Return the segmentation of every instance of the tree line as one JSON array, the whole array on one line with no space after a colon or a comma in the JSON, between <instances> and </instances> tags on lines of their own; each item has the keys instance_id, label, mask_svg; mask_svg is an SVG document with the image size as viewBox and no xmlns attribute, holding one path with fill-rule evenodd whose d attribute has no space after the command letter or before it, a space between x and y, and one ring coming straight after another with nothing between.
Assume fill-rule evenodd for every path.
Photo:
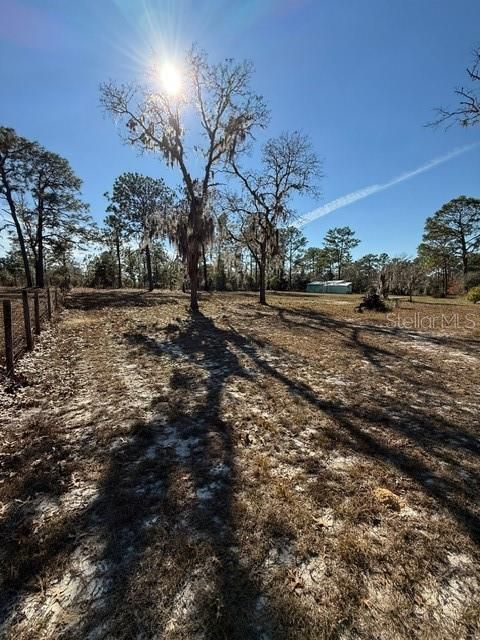
<instances>
[{"instance_id":1,"label":"tree line","mask_svg":"<svg viewBox=\"0 0 480 640\"><path fill-rule=\"evenodd\" d=\"M307 238L298 226L277 227L274 250L269 254L263 277L251 247L251 238L241 238L223 210L212 221L211 239L201 244L199 287L206 291L258 291L262 277L266 289L285 291L304 291L308 281L342 279L352 282L353 292L364 292L374 288L386 298L389 294L403 295L424 294L439 296L459 293L480 285L480 201L462 196L449 202L426 220L424 235L416 256L411 257L369 253L354 260L351 253L361 242L350 227L338 227L328 230L321 246L308 246ZM115 180L111 193L106 193L106 215L102 228L86 227L77 239L95 241L104 249L87 258L82 266L69 253L77 244L71 236L66 237L60 252L51 244L47 226L47 245L46 262L50 279L57 285L68 287L72 285L105 288L137 287L185 290L188 286L188 275L185 263L172 241L174 231L169 235L158 227L158 206L164 207L165 215L175 216L170 208L174 200L174 194L161 179L150 178L137 173L125 173ZM3 284L22 284L27 282L18 241L1 261Z\"/></svg>"},{"instance_id":2,"label":"tree line","mask_svg":"<svg viewBox=\"0 0 480 640\"><path fill-rule=\"evenodd\" d=\"M26 287L45 287L45 270L56 266L66 268L75 248L94 239L95 227L88 211L88 206L81 198L81 182L66 159L42 146L19 135L12 128L0 127L0 196L3 216L2 231L6 230L13 244L13 249L3 260L3 270L13 265L17 251L21 261Z\"/></svg>"},{"instance_id":3,"label":"tree line","mask_svg":"<svg viewBox=\"0 0 480 640\"><path fill-rule=\"evenodd\" d=\"M120 175L106 194L106 215L102 228L96 228L81 197L81 182L67 160L5 127L0 127L0 196L3 205L4 225L11 237L11 248L1 260L1 280L5 284L22 280L28 286L44 287L47 275L64 285L156 287L189 289L191 310L198 309L198 289L212 290L258 290L260 303L266 303L266 289L303 290L310 280L345 279L351 281L355 292L374 287L383 294L420 292L441 295L459 292L480 284L480 200L462 195L449 202L427 219L422 241L414 258L369 254L353 261L352 252L361 242L349 226L329 229L321 247L310 247L295 219L299 196L318 196L322 167L307 135L294 130L269 139L259 151L260 161L251 167L251 152L256 150L256 134L268 125L269 113L263 97L251 90L252 65L228 60L212 65L204 53L193 47L186 55L182 68L184 90L178 93L159 90L156 77L143 86L103 83L99 97L104 108L119 124L122 140L146 153L152 153L177 173L177 188L171 188L161 179L130 172ZM460 95L470 97L463 107L466 111L462 125L477 124L478 99L474 91L463 89ZM75 251L93 242L102 248L80 265ZM441 111L441 119L459 118L459 110ZM478 78L478 59L468 73L474 83Z\"/></svg>"}]
</instances>

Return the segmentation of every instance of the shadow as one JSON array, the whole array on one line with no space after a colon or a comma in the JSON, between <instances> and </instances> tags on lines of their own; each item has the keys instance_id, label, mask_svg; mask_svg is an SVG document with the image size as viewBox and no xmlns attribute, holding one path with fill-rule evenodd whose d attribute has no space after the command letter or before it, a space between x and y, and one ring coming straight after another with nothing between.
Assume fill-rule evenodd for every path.
<instances>
[{"instance_id":1,"label":"shadow","mask_svg":"<svg viewBox=\"0 0 480 640\"><path fill-rule=\"evenodd\" d=\"M357 322L335 318L326 313L302 309L295 309L269 305L270 309L278 313L278 317L287 325L291 327L300 327L323 331L334 331L355 342L354 332L362 332L366 335L385 337L400 338L413 343L420 341L432 346L443 346L455 350L464 355L480 357L480 338L474 337L436 334L420 330L416 331L396 326L386 325L389 320L389 314L379 314L377 322L380 321L384 324L375 324L367 319L362 322Z\"/></svg>"},{"instance_id":2,"label":"shadow","mask_svg":"<svg viewBox=\"0 0 480 640\"><path fill-rule=\"evenodd\" d=\"M68 547L68 538L73 528L64 528L64 522L45 527L41 539L36 533L39 523L40 513L46 509L54 512L63 495L68 491L70 478L76 466L64 445L54 434L57 427L53 422L32 418L11 442L12 450L2 455L0 465L2 480L0 495L0 503L6 506L0 518L0 564L2 568L0 579L0 630L8 611L12 609L20 596L22 590L29 586L35 591L39 588L37 581L38 573Z\"/></svg>"},{"instance_id":3,"label":"shadow","mask_svg":"<svg viewBox=\"0 0 480 640\"><path fill-rule=\"evenodd\" d=\"M80 544L87 546L89 556L94 558L97 600L83 602L78 595L76 605L88 612L75 627L66 627L61 638L109 637L117 639L161 637L176 630L185 637L244 639L268 637L283 638L298 637L298 629L281 627L280 620L295 619L295 612L284 612L279 604L268 603L267 620L258 614L258 603L265 589L259 577L262 558L251 559L241 549L237 539L242 525L235 507L236 490L244 480L235 462L239 437L231 420L224 417L224 390L233 377L252 381L261 376L285 389L289 397L301 400L332 422L321 428L334 447L342 446L384 464L411 479L424 494L451 515L477 546L480 542L480 527L476 488L479 476L461 477L462 457L479 458L480 444L478 437L451 420L430 414L427 407L418 410L380 391L368 404L356 398L323 399L309 384L282 369L305 363L286 349L277 349L275 365L268 357L269 341L239 331L231 323L224 329L199 312L182 322L169 324L161 341L148 335L147 327L122 336L131 349L174 364L168 383L168 398L161 394L153 401L154 417L134 425L127 438L109 448L110 463L98 487L98 494L84 511L67 518L52 535L49 551L36 560L31 571L23 570L9 584L8 609L18 601L33 575L46 571L59 557ZM319 332L332 331L374 365L374 375L383 375L386 360L398 357L393 351L365 343L361 335L383 335L384 328L349 323L322 315L279 309L277 318L290 328L310 326ZM340 619L329 636L340 637L348 622ZM349 605L350 622L363 595L359 592ZM84 295L74 308L95 308ZM54 493L64 489L50 478L48 490ZM275 526L282 536L288 533L287 523L279 522ZM404 337L402 330L387 329L387 335ZM116 306L107 293L103 305ZM34 478L27 478L23 494ZM408 382L419 387L420 381L412 379ZM29 529L25 534L30 539L35 534Z\"/></svg>"},{"instance_id":4,"label":"shadow","mask_svg":"<svg viewBox=\"0 0 480 640\"><path fill-rule=\"evenodd\" d=\"M122 290L100 290L74 291L67 295L64 301L65 308L70 309L86 311L91 310L100 310L109 307L114 308L137 307L152 307L164 304L177 304L181 301L188 301L188 296L178 292L168 294L164 292L143 290L142 291Z\"/></svg>"},{"instance_id":5,"label":"shadow","mask_svg":"<svg viewBox=\"0 0 480 640\"><path fill-rule=\"evenodd\" d=\"M221 418L222 393L230 376L249 377L230 345L232 334L218 330L210 318L196 312L176 330L170 327L169 339L160 343L141 333L124 334L132 348L170 359L176 364L170 379L168 404L161 398L154 403L157 414L150 422L136 424L129 443L115 451L93 510L99 516L95 532L100 537L104 551L98 564L108 566L101 606L77 634L86 638L107 623L110 638L156 637L177 624L186 638L201 630L207 638L258 638L261 630L255 627L253 612L261 590L246 559L239 556L235 531L239 525L231 511L237 476L231 426ZM156 562L164 581L161 590L155 580L152 589L148 583L148 571L155 571ZM181 598L195 598L185 611ZM126 604L135 608L135 615L125 615ZM165 577L165 566L172 568Z\"/></svg>"},{"instance_id":6,"label":"shadow","mask_svg":"<svg viewBox=\"0 0 480 640\"><path fill-rule=\"evenodd\" d=\"M90 614L80 625L66 627L61 637L89 637L107 625L109 638L155 637L169 626L177 624L192 635L201 628L208 638L259 638L253 615L260 590L245 559L239 557L235 532L238 524L232 514L232 500L237 478L230 425L221 418L220 407L224 386L231 376L250 377L229 346L228 334L216 330L212 321L196 312L177 331L171 329L169 342L161 345L141 334L129 334L124 337L132 347L157 355L166 355L177 364L170 379L170 403L156 402L157 413L152 420L135 424L127 442L113 449L109 466L99 487L97 497L85 510L56 524L51 536L35 543L47 549L38 558L32 558L27 545L36 541L27 519L19 530L13 514L7 514L5 526L23 545L24 563L13 579L2 584L2 623L31 585L30 579L46 573L68 554L85 548L97 567L93 579L98 595L98 602L83 602L79 592L74 605L79 608L87 606ZM28 474L24 479L22 497L37 487L39 480ZM182 592L187 601L191 590L195 591L196 604L190 616L181 600ZM21 550L4 539L6 556L18 554ZM165 582L160 587L153 573L155 562ZM29 465L41 449L23 457L23 464ZM50 476L47 482L49 493L58 491ZM181 370L182 363L195 363L195 370ZM58 447L58 456L66 458L64 450ZM79 553L77 563L87 562Z\"/></svg>"},{"instance_id":7,"label":"shadow","mask_svg":"<svg viewBox=\"0 0 480 640\"><path fill-rule=\"evenodd\" d=\"M323 400L304 382L294 380L266 361L251 347L245 349L245 339L238 334L232 340L249 354L257 368L286 387L289 391L330 417L335 421L337 427L329 432L333 443L343 442L349 448L381 461L395 468L416 482L425 494L433 498L452 515L476 545L480 545L480 518L477 499L478 473L465 477L461 475L462 450L476 457L480 456L480 439L477 433L473 434L460 428L458 424L393 401L391 397L376 396L374 407L365 407L354 402L347 403ZM429 454L441 464L447 463L453 479L432 470L431 464L388 442L392 434L406 439ZM444 449L457 453L457 458L444 453ZM293 356L286 356L285 361L291 361ZM250 336L248 340L254 344L255 340ZM475 483L470 485L472 479Z\"/></svg>"},{"instance_id":8,"label":"shadow","mask_svg":"<svg viewBox=\"0 0 480 640\"><path fill-rule=\"evenodd\" d=\"M338 427L332 434L333 441L344 439L349 446L371 457L380 459L417 482L425 494L433 498L449 512L477 545L480 543L480 524L475 485L471 488L469 480L478 481L478 473L470 474L466 477L461 474L462 451L476 458L480 455L480 439L477 432L464 431L458 423L428 412L428 405L424 411L382 394L377 395L369 406L350 402L334 402L320 399L310 386L287 375L260 355L266 343L249 334L241 335L230 324L228 332L216 327L216 332L224 335L223 340L233 345L251 359L255 368L282 384L292 393L334 419ZM297 323L304 326L304 322L286 319L285 313L315 320L314 329L335 331L363 355L378 370L383 369L385 358L394 358L401 361L403 356L376 346L365 345L360 338L360 332L375 336L385 336L415 341L419 339L418 333L395 327L385 327L373 325L358 325L314 312L293 311L271 306L278 313L278 317L291 326ZM470 356L480 350L480 341L475 339L456 339L451 336L420 335L432 345L449 345ZM447 473L440 474L432 469L432 464L389 443L391 435L411 443L430 456L436 467L448 466ZM402 377L414 390L421 391L424 384L428 393L432 390L448 391L442 383L436 383L429 378L422 383L418 378L405 376L402 372ZM279 349L283 361L292 364L296 356ZM345 440L342 431L351 438Z\"/></svg>"},{"instance_id":9,"label":"shadow","mask_svg":"<svg viewBox=\"0 0 480 640\"><path fill-rule=\"evenodd\" d=\"M414 375L408 372L407 362L402 352L374 344L375 339L382 337L394 339L414 340L418 339L418 334L410 334L398 328L389 329L371 324L359 324L334 318L327 314L315 312L306 312L278 307L270 307L278 314L272 318L272 313L264 313L263 316L275 320L279 319L283 325L293 332L300 330L311 330L314 334L320 332L330 335L335 334L342 340L344 347L359 355L386 378L396 379L399 374L399 367L402 366L401 375L403 380L413 386L418 386L418 382ZM430 378L429 383L429 390L444 391L444 386L441 381L437 382ZM422 362L422 371L433 373L433 369L427 362ZM253 336L249 334L249 339L254 340ZM264 345L257 341L258 346ZM257 318L262 316L255 314Z\"/></svg>"}]
</instances>

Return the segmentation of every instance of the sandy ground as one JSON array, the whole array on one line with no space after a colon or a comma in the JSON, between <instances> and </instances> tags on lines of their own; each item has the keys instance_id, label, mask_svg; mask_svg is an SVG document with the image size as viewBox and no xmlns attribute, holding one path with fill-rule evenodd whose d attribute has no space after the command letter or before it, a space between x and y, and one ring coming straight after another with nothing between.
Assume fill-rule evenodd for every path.
<instances>
[{"instance_id":1,"label":"sandy ground","mask_svg":"<svg viewBox=\"0 0 480 640\"><path fill-rule=\"evenodd\" d=\"M480 636L479 490L480 308L406 303L390 315L355 314L348 299L271 295L268 308L259 307L252 295L205 295L200 315L190 316L184 295L81 291L73 294L57 323L43 333L39 345L17 366L22 383L1 392L0 495L0 637L11 639L78 639L335 638L474 638Z\"/></svg>"}]
</instances>

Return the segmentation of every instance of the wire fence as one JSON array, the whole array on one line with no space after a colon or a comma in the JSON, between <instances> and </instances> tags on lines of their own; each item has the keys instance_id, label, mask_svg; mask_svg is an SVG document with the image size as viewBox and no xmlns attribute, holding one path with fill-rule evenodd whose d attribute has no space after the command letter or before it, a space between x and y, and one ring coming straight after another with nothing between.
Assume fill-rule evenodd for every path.
<instances>
[{"instance_id":1,"label":"wire fence","mask_svg":"<svg viewBox=\"0 0 480 640\"><path fill-rule=\"evenodd\" d=\"M8 376L14 376L15 363L25 352L33 349L35 340L49 323L63 301L57 288L52 289L48 287L44 289L36 288L23 289L11 288L0 288L0 326L2 330L2 339L0 343L0 369Z\"/></svg>"}]
</instances>

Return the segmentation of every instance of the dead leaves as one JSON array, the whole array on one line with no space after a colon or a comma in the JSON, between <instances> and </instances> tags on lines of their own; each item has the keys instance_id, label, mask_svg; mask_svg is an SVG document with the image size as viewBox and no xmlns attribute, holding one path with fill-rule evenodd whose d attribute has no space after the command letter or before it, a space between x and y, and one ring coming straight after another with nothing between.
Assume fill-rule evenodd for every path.
<instances>
[{"instance_id":1,"label":"dead leaves","mask_svg":"<svg viewBox=\"0 0 480 640\"><path fill-rule=\"evenodd\" d=\"M405 505L405 501L399 496L394 493L388 489L384 487L377 487L373 490L373 494L377 501L390 510L397 512L400 512Z\"/></svg>"}]
</instances>

